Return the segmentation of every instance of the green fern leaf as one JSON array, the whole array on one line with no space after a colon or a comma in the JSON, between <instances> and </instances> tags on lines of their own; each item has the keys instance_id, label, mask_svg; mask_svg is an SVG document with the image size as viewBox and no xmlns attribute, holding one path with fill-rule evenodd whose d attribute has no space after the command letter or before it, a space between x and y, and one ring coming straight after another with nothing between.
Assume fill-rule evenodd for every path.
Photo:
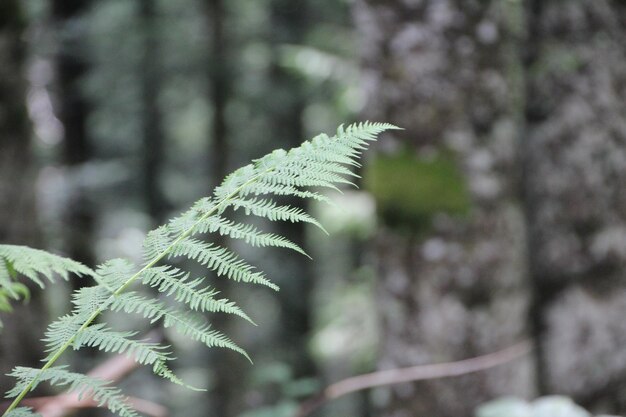
<instances>
[{"instance_id":1,"label":"green fern leaf","mask_svg":"<svg viewBox=\"0 0 626 417\"><path fill-rule=\"evenodd\" d=\"M0 244L0 311L12 311L11 300L28 299L30 294L28 287L21 283L16 281L20 274L44 289L44 278L53 283L56 275L67 281L72 273L78 276L95 276L94 271L78 262L49 253L45 251L23 246ZM0 329L2 329L2 323L0 319Z\"/></svg>"},{"instance_id":2,"label":"green fern leaf","mask_svg":"<svg viewBox=\"0 0 626 417\"><path fill-rule=\"evenodd\" d=\"M91 269L75 261L52 254L45 251L22 246L0 244L0 262L3 266L0 270L0 284L14 279L18 273L30 279L42 288L44 288L43 276L53 283L55 275L59 276L65 280L69 279L70 274L75 274L79 276L94 276L95 274Z\"/></svg>"},{"instance_id":3,"label":"green fern leaf","mask_svg":"<svg viewBox=\"0 0 626 417\"><path fill-rule=\"evenodd\" d=\"M46 350L49 354L44 360L49 360L56 351L66 344L71 343L73 339L77 336L81 327L88 315L73 314L69 314L59 318L48 326L43 340L46 346ZM74 343L73 345L76 350L80 346Z\"/></svg>"},{"instance_id":4,"label":"green fern leaf","mask_svg":"<svg viewBox=\"0 0 626 417\"><path fill-rule=\"evenodd\" d=\"M254 226L237 222L218 215L202 218L201 214L195 210L191 210L174 219L169 223L168 228L173 235L179 234L186 230L192 230L191 236L196 234L217 233L222 236L226 236L236 240L241 240L250 245L256 247L277 247L291 249L308 257L308 254L299 246L285 237L276 234L263 232Z\"/></svg>"},{"instance_id":5,"label":"green fern leaf","mask_svg":"<svg viewBox=\"0 0 626 417\"><path fill-rule=\"evenodd\" d=\"M273 182L269 179L263 178L240 194L243 198L249 195L263 195L272 194L278 196L291 196L306 199L311 199L327 203L332 204L331 200L327 197L317 192L302 190L295 186L291 185L286 185Z\"/></svg>"},{"instance_id":6,"label":"green fern leaf","mask_svg":"<svg viewBox=\"0 0 626 417\"><path fill-rule=\"evenodd\" d=\"M144 242L144 263L137 266L123 259L111 260L98 267L96 272L73 261L33 249L18 246L0 245L0 310L10 308L9 299L19 297L22 290L15 282L18 273L43 286L43 278L52 279L56 274L65 279L72 273L92 276L98 285L79 289L72 297L73 311L50 324L44 338L48 354L42 369L17 367L11 375L17 378L17 385L7 393L14 400L2 417L22 417L34 415L28 408L18 407L21 400L41 382L47 381L54 385L68 386L71 391L90 396L122 417L135 417L135 413L125 402L119 391L106 383L53 365L68 348L92 347L107 352L130 355L138 362L151 367L154 373L175 383L185 385L167 366L172 358L167 346L136 338L137 332L117 332L104 323L92 324L103 311L140 315L152 322L157 322L207 346L231 349L250 359L245 351L226 336L213 328L199 313L216 313L231 314L252 321L233 301L218 298L218 291L204 283L204 278L191 279L190 274L171 264L183 257L199 263L215 274L236 281L258 284L278 289L265 275L228 248L211 242L203 236L217 234L258 247L277 247L290 249L306 255L303 249L283 236L264 232L252 225L227 217L240 209L247 215L254 215L270 221L305 222L324 230L323 226L303 209L276 202L281 196L329 202L328 197L306 187L339 189L339 185L354 185L350 180L358 177L349 169L360 166L357 160L361 153L378 134L395 126L378 123L363 123L338 129L335 136L320 135L289 151L279 149L233 172L216 188L211 197L202 198L184 213L148 234ZM164 300L142 295L136 286L157 288Z\"/></svg>"},{"instance_id":7,"label":"green fern leaf","mask_svg":"<svg viewBox=\"0 0 626 417\"><path fill-rule=\"evenodd\" d=\"M98 283L109 289L112 292L124 284L128 278L134 274L137 270L136 266L127 260L123 259L112 259L99 266L96 271L97 275L96 275Z\"/></svg>"},{"instance_id":8,"label":"green fern leaf","mask_svg":"<svg viewBox=\"0 0 626 417\"><path fill-rule=\"evenodd\" d=\"M111 311L123 311L127 313L135 313L141 315L152 323L162 319L164 328L173 327L180 333L204 344L208 347L217 347L230 349L241 354L250 360L249 356L246 351L239 347L227 337L213 328L200 317L189 312L183 312L168 307L159 301L145 297L135 292L127 292L119 296L111 306Z\"/></svg>"},{"instance_id":9,"label":"green fern leaf","mask_svg":"<svg viewBox=\"0 0 626 417\"><path fill-rule=\"evenodd\" d=\"M263 272L256 271L254 267L246 262L228 249L192 238L184 238L173 244L169 255L169 259L184 256L191 260L194 260L212 270L219 276L225 276L235 281L265 285L276 290L279 288L266 278Z\"/></svg>"},{"instance_id":10,"label":"green fern leaf","mask_svg":"<svg viewBox=\"0 0 626 417\"><path fill-rule=\"evenodd\" d=\"M286 205L278 205L275 201L267 199L258 199L254 198L249 200L239 199L233 199L231 203L235 209L244 208L246 216L252 214L260 217L264 217L272 221L289 221L294 223L299 222L309 223L314 225L327 233L323 226L317 220L301 209L297 207L293 207Z\"/></svg>"},{"instance_id":11,"label":"green fern leaf","mask_svg":"<svg viewBox=\"0 0 626 417\"><path fill-rule=\"evenodd\" d=\"M243 318L249 322L253 323L249 316L238 307L235 303L225 299L218 299L214 298L220 293L210 287L199 288L204 282L203 278L190 280L189 275L178 269L165 266L150 268L143 272L142 277L142 282L147 285L156 288L167 296L173 296L175 300L187 304L191 310L203 312L216 312L236 315Z\"/></svg>"},{"instance_id":12,"label":"green fern leaf","mask_svg":"<svg viewBox=\"0 0 626 417\"><path fill-rule=\"evenodd\" d=\"M112 301L114 297L109 287L104 285L99 285L91 287L84 287L76 291L75 292L72 298L72 304L74 305L73 314L74 314L83 318L87 317L99 310L105 311L107 307Z\"/></svg>"},{"instance_id":13,"label":"green fern leaf","mask_svg":"<svg viewBox=\"0 0 626 417\"><path fill-rule=\"evenodd\" d=\"M25 407L19 407L11 411L6 414L6 417L41 417L40 414L37 414L32 411L32 409Z\"/></svg>"},{"instance_id":14,"label":"green fern leaf","mask_svg":"<svg viewBox=\"0 0 626 417\"><path fill-rule=\"evenodd\" d=\"M161 226L156 229L148 233L143 243L144 251L144 259L149 260L158 258L163 254L169 254L170 246L176 240L170 236L170 229L166 226Z\"/></svg>"},{"instance_id":15,"label":"green fern leaf","mask_svg":"<svg viewBox=\"0 0 626 417\"><path fill-rule=\"evenodd\" d=\"M17 396L25 389L33 390L41 383L46 381L55 386L69 386L68 391L78 394L79 398L87 396L90 397L100 406L106 405L112 412L116 413L121 417L138 417L138 415L129 405L119 389L110 386L108 382L94 378L78 373L67 371L65 367L53 367L46 369L40 369L25 367L16 367L13 372L8 375L16 378L17 382L13 389L7 392L7 397L12 398Z\"/></svg>"},{"instance_id":16,"label":"green fern leaf","mask_svg":"<svg viewBox=\"0 0 626 417\"><path fill-rule=\"evenodd\" d=\"M75 343L80 346L85 346L94 347L102 351L122 354L126 354L136 359L139 364L152 365L158 361L165 362L173 359L167 351L168 346L162 346L157 343L130 339L135 336L138 332L117 332L110 329L104 324L95 324L87 327L79 332Z\"/></svg>"}]
</instances>

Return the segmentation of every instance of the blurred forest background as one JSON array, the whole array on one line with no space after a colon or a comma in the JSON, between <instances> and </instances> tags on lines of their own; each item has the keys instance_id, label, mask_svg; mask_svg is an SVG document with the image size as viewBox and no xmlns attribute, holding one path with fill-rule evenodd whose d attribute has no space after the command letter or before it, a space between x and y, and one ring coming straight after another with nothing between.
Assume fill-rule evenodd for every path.
<instances>
[{"instance_id":1,"label":"blurred forest background","mask_svg":"<svg viewBox=\"0 0 626 417\"><path fill-rule=\"evenodd\" d=\"M92 265L113 257L139 257L144 233L208 193L229 171L276 148L289 148L321 132L332 133L338 124L367 119L393 123L407 130L385 136L367 156L360 190L335 196L338 208L312 207L332 234L331 239L300 225L285 225L281 232L307 248L315 260L261 251L243 252L282 287L279 293L218 282L223 295L238 301L257 322L259 327L217 316L212 319L253 356L255 366L233 353L180 343L175 335L165 334L178 351L180 373L194 384L209 387L208 393L195 393L154 379L147 370L134 372L120 384L132 395L166 406L172 417L292 417L299 403L332 382L370 371L460 360L497 351L529 339L534 351L503 365L474 374L362 391L326 405L313 415L332 417L471 416L478 404L507 394L529 399L548 394L564 394L597 413L626 414L626 2L615 0L0 0L0 242L45 248ZM1 317L6 324L0 339L0 369L2 376L16 364L36 364L42 356L40 339L46 324L69 309L69 291L85 283L78 280L34 293L29 304ZM72 356L72 365L85 372L105 360L97 353ZM2 392L11 385L7 377L0 377Z\"/></svg>"}]
</instances>

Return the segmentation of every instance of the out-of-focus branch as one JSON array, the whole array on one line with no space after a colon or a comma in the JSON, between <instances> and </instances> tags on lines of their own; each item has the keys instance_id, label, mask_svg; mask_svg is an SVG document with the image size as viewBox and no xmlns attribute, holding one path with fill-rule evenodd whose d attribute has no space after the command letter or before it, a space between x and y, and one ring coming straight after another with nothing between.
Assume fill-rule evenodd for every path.
<instances>
[{"instance_id":1,"label":"out-of-focus branch","mask_svg":"<svg viewBox=\"0 0 626 417\"><path fill-rule=\"evenodd\" d=\"M438 364L424 365L375 372L345 379L330 385L319 394L303 403L297 412L296 417L307 417L319 407L332 400L353 392L371 388L402 383L456 376L477 372L510 362L528 354L532 349L531 342L524 341L505 349L489 354L459 361Z\"/></svg>"}]
</instances>

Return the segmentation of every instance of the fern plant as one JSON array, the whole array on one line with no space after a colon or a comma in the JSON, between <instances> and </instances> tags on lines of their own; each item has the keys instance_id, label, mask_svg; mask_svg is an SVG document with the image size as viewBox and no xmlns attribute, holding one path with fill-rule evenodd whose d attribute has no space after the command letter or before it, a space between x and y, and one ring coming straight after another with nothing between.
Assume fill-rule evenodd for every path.
<instances>
[{"instance_id":1,"label":"fern plant","mask_svg":"<svg viewBox=\"0 0 626 417\"><path fill-rule=\"evenodd\" d=\"M349 169L358 165L359 155L380 132L397 127L389 124L367 122L339 129L333 138L322 134L289 151L277 150L230 174L211 195L198 201L189 210L149 233L144 242L144 260L140 266L123 259L108 260L94 271L77 263L25 247L0 247L0 256L4 261L4 270L0 268L0 288L14 298L18 292L9 279L18 271L39 283L38 273L49 278L55 272L64 277L71 272L92 276L97 285L78 290L72 295L73 310L51 324L45 334L46 354L42 368L16 367L10 375L17 379L17 384L5 394L14 400L2 417L27 417L36 415L30 408L18 406L25 396L43 382L65 387L78 394L91 396L96 402L122 417L132 417L138 414L127 403L123 394L107 382L73 372L56 363L69 348L93 347L102 351L131 355L138 363L150 366L155 374L178 384L185 385L168 366L174 357L166 346L136 338L136 333L116 331L104 323L93 323L105 310L140 315L152 322L161 321L165 328L171 327L188 337L211 347L229 348L249 358L246 352L225 335L211 327L202 314L206 312L231 314L252 321L244 311L233 302L219 297L215 289L205 285L203 278L192 278L190 274L171 264L174 259L187 258L197 262L216 274L240 282L256 284L278 289L265 275L229 249L210 242L206 237L216 233L245 242L253 246L287 248L306 255L303 249L283 236L264 232L252 225L239 223L226 217L237 211L275 221L306 222L323 229L319 222L302 209L280 204L276 197L290 196L323 201L329 200L316 189L323 188L337 189L339 184L352 184L348 178L356 175ZM178 303L173 307L159 299L144 295L137 290L140 285L155 288Z\"/></svg>"}]
</instances>

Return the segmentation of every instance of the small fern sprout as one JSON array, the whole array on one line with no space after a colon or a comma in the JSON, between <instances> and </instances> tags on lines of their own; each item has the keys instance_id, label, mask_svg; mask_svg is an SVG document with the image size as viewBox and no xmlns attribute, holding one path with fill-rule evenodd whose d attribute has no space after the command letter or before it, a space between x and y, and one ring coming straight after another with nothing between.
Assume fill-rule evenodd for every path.
<instances>
[{"instance_id":1,"label":"small fern sprout","mask_svg":"<svg viewBox=\"0 0 626 417\"><path fill-rule=\"evenodd\" d=\"M280 203L278 197L289 196L328 202L328 198L318 191L326 187L337 191L339 185L352 184L349 178L355 177L350 168L359 166L357 160L371 141L384 131L397 128L391 124L365 122L338 129L335 136L320 135L289 151L277 150L233 172L214 190L213 194L198 201L190 209L149 233L144 242L144 260L139 266L125 259L113 259L92 270L75 262L33 249L0 245L0 303L3 295L15 298L20 294L14 279L18 272L41 284L40 275L49 278L56 274L65 278L71 273L91 276L97 284L74 291L71 312L50 324L44 338L47 355L41 368L16 367L10 375L18 381L5 395L14 400L1 417L30 417L36 415L34 411L19 405L25 396L43 382L56 386L66 387L68 391L93 398L95 402L122 417L133 417L137 415L119 389L104 381L71 371L56 362L70 348L92 347L105 352L129 355L137 362L150 367L155 374L177 384L185 385L170 368L173 355L169 347L137 337L137 332L117 331L105 323L94 321L105 311L138 315L152 323L157 322L207 346L230 349L250 359L247 353L227 336L211 326L203 313L218 313L234 315L252 323L251 318L234 302L220 297L216 289L205 284L205 278L192 276L178 265L177 259L185 258L202 265L212 274L235 281L278 289L266 275L231 250L211 241L209 236L217 234L242 241L254 247L273 247L289 249L305 255L305 251L285 237L264 231L228 217L238 212L272 221L306 222L324 230L322 225L304 210ZM142 286L157 289L162 296L146 295L140 291Z\"/></svg>"}]
</instances>

